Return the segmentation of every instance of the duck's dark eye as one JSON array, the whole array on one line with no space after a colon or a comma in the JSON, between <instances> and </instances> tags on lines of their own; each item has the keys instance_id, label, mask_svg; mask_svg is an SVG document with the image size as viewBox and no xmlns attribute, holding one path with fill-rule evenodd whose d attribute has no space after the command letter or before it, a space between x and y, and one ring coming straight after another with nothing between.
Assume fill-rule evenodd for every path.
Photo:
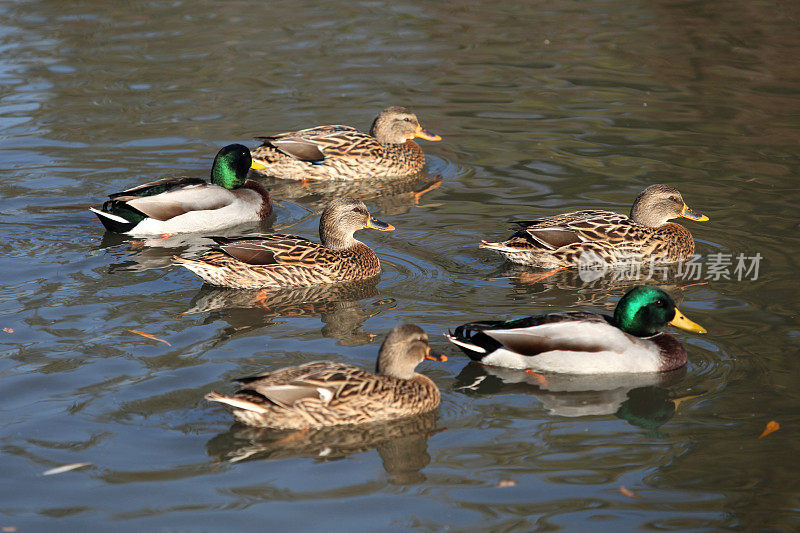
<instances>
[{"instance_id":1,"label":"duck's dark eye","mask_svg":"<svg viewBox=\"0 0 800 533\"><path fill-rule=\"evenodd\" d=\"M409 122L413 122L411 118L409 117L407 117L403 119L404 121Z\"/></svg>"},{"instance_id":2,"label":"duck's dark eye","mask_svg":"<svg viewBox=\"0 0 800 533\"><path fill-rule=\"evenodd\" d=\"M666 307L665 303L662 299L658 299L657 301L656 299L655 305L659 307Z\"/></svg>"},{"instance_id":3,"label":"duck's dark eye","mask_svg":"<svg viewBox=\"0 0 800 533\"><path fill-rule=\"evenodd\" d=\"M670 196L669 199L671 201L678 203L679 201L677 197L673 195L674 196Z\"/></svg>"}]
</instances>

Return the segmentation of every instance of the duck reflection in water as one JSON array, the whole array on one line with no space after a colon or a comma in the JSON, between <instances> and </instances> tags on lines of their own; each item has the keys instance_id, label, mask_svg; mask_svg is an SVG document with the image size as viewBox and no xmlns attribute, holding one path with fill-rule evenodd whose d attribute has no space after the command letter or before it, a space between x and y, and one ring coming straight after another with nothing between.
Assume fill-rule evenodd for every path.
<instances>
[{"instance_id":1,"label":"duck reflection in water","mask_svg":"<svg viewBox=\"0 0 800 533\"><path fill-rule=\"evenodd\" d=\"M697 283L683 276L677 265L656 265L656 270L651 272L649 264L644 263L639 270L635 267L601 270L564 269L559 271L539 272L508 263L488 277L492 279L508 279L515 294L529 294L538 297L551 295L558 297L566 294L570 295L569 303L577 305L606 305L610 296L621 296L636 286L644 284L656 284L663 289L679 304L683 298L683 289L704 282Z\"/></svg>"},{"instance_id":2,"label":"duck reflection in water","mask_svg":"<svg viewBox=\"0 0 800 533\"><path fill-rule=\"evenodd\" d=\"M373 178L361 181L311 181L302 183L273 178L265 178L260 181L269 188L272 196L280 201L290 200L318 212L322 210L331 198L347 196L374 203L382 216L392 216L406 213L420 202L423 195L438 188L442 182L441 175L431 175L423 171L410 176L398 178Z\"/></svg>"},{"instance_id":3,"label":"duck reflection in water","mask_svg":"<svg viewBox=\"0 0 800 533\"><path fill-rule=\"evenodd\" d=\"M675 397L670 391L683 380L686 374L686 367L663 373L613 374L587 375L542 374L485 365L471 361L457 377L454 389L462 394L475 395L502 394L531 394L539 400L543 409L552 415L570 417L614 415L636 426L649 430L655 430L670 420L681 402L696 396Z\"/></svg>"},{"instance_id":4,"label":"duck reflection in water","mask_svg":"<svg viewBox=\"0 0 800 533\"><path fill-rule=\"evenodd\" d=\"M321 462L343 459L351 455L376 449L382 460L384 469L390 476L390 482L397 484L411 484L423 482L426 478L420 471L430 463L430 457L427 451L427 440L437 431L435 412L430 412L419 415L386 422L296 431L282 431L250 427L237 423L233 424L227 432L217 435L207 443L207 454L218 462L236 462L262 460L276 460L303 457L311 458Z\"/></svg>"},{"instance_id":5,"label":"duck reflection in water","mask_svg":"<svg viewBox=\"0 0 800 533\"><path fill-rule=\"evenodd\" d=\"M244 290L220 288L204 285L192 300L191 307L183 315L210 313L203 323L210 323L220 319L225 321L238 333L245 332L275 324L277 319L286 318L319 316L324 325L321 330L322 336L338 339L340 344L352 346L367 344L376 336L361 330L367 319L394 308L394 299L377 299L370 302L363 301L380 295L376 287L379 277L359 281L274 290Z\"/></svg>"}]
</instances>

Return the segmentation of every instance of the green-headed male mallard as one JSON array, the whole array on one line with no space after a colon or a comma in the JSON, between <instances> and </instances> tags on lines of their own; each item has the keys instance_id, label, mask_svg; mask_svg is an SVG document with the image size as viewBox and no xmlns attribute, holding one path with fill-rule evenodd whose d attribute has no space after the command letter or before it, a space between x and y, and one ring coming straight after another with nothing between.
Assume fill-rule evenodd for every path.
<instances>
[{"instance_id":1,"label":"green-headed male mallard","mask_svg":"<svg viewBox=\"0 0 800 533\"><path fill-rule=\"evenodd\" d=\"M480 246L498 252L510 261L519 264L544 268L557 268L578 265L582 261L614 263L629 261L634 262L651 261L675 262L690 257L694 251L694 241L692 235L685 227L667 221L680 217L698 221L706 221L709 217L694 212L685 204L679 191L671 186L658 184L647 187L637 197L633 204L630 217L609 211L588 210L523 221L513 221L520 227L507 241L496 243L483 241Z\"/></svg>"},{"instance_id":2,"label":"green-headed male mallard","mask_svg":"<svg viewBox=\"0 0 800 533\"><path fill-rule=\"evenodd\" d=\"M245 289L275 288L351 281L373 277L380 273L380 262L375 253L367 246L354 238L354 232L361 229L370 228L382 231L393 231L394 227L372 217L363 202L349 197L332 200L321 215L319 230L321 244L299 236L282 234L255 234L237 237L211 237L218 245L194 259L175 257L174 262L189 269L208 283L213 285Z\"/></svg>"},{"instance_id":3,"label":"green-headed male mallard","mask_svg":"<svg viewBox=\"0 0 800 533\"><path fill-rule=\"evenodd\" d=\"M350 126L328 125L263 137L255 137L264 143L252 151L252 158L266 166L264 173L279 178L306 180L346 180L388 176L405 176L418 173L425 165L425 158L421 148L412 139L416 137L432 141L440 141L441 137L428 132L422 128L416 116L404 107L390 107L383 110L374 121L369 134L365 134Z\"/></svg>"},{"instance_id":4,"label":"green-headed male mallard","mask_svg":"<svg viewBox=\"0 0 800 533\"><path fill-rule=\"evenodd\" d=\"M653 286L638 286L627 292L618 303L613 316L584 312L567 312L528 317L515 320L474 322L460 326L447 337L471 358L485 364L538 371L577 374L660 372L679 368L687 362L687 353L678 340L662 331L668 324L691 332L703 334L706 330L686 317L677 309L673 300L665 291Z\"/></svg>"},{"instance_id":5,"label":"green-headed male mallard","mask_svg":"<svg viewBox=\"0 0 800 533\"><path fill-rule=\"evenodd\" d=\"M232 144L221 149L216 156L212 166L210 183L200 178L182 177L170 177L143 184L109 196L102 209L90 208L109 231L136 236L182 233L217 230L243 223L265 219L272 213L272 203L268 191L258 182L246 178L250 168L257 169L263 166L252 161L248 148L240 144Z\"/></svg>"},{"instance_id":6,"label":"green-headed male mallard","mask_svg":"<svg viewBox=\"0 0 800 533\"><path fill-rule=\"evenodd\" d=\"M380 349L375 374L352 365L326 361L319 361L277 370L252 377L237 379L242 387L232 396L224 396L214 392L207 393L206 399L232 406L234 419L247 425L280 429L302 429L380 421L419 414L435 409L440 403L439 388L426 376L415 372L415 367L425 359L447 360L443 357L431 352L426 334L419 326L404 324L395 327L387 336Z\"/></svg>"}]
</instances>

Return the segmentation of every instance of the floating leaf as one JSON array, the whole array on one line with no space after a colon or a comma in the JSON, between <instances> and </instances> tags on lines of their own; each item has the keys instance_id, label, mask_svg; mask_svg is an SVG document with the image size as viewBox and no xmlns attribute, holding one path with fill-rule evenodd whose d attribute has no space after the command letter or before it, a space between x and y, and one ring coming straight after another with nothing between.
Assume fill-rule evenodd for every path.
<instances>
[{"instance_id":1,"label":"floating leaf","mask_svg":"<svg viewBox=\"0 0 800 533\"><path fill-rule=\"evenodd\" d=\"M689 395L677 398L674 398L670 400L673 404L676 411L679 407L680 407L681 403L687 400L698 398L704 395L706 393L700 393L702 394L693 395Z\"/></svg>"},{"instance_id":2,"label":"floating leaf","mask_svg":"<svg viewBox=\"0 0 800 533\"><path fill-rule=\"evenodd\" d=\"M73 463L50 469L42 473L43 476L54 475L63 473L80 468L91 465L91 463L87 462L80 462L78 463Z\"/></svg>"},{"instance_id":3,"label":"floating leaf","mask_svg":"<svg viewBox=\"0 0 800 533\"><path fill-rule=\"evenodd\" d=\"M4 526L0 528L0 531L7 533L13 533L19 530L16 526Z\"/></svg>"},{"instance_id":4,"label":"floating leaf","mask_svg":"<svg viewBox=\"0 0 800 533\"><path fill-rule=\"evenodd\" d=\"M7 333L14 333L14 329L13 328L9 328L5 327L1 330Z\"/></svg>"},{"instance_id":5,"label":"floating leaf","mask_svg":"<svg viewBox=\"0 0 800 533\"><path fill-rule=\"evenodd\" d=\"M762 438L780 429L780 424L774 420L767 423L765 428L758 438Z\"/></svg>"},{"instance_id":6,"label":"floating leaf","mask_svg":"<svg viewBox=\"0 0 800 533\"><path fill-rule=\"evenodd\" d=\"M498 482L495 486L495 487L500 488L511 487L516 486L516 482L514 480L510 480L506 479L508 480L502 480Z\"/></svg>"},{"instance_id":7,"label":"floating leaf","mask_svg":"<svg viewBox=\"0 0 800 533\"><path fill-rule=\"evenodd\" d=\"M637 496L635 493L628 489L624 486L620 486L619 488L619 492L625 496L631 498L636 498Z\"/></svg>"},{"instance_id":8,"label":"floating leaf","mask_svg":"<svg viewBox=\"0 0 800 533\"><path fill-rule=\"evenodd\" d=\"M136 330L128 329L127 331L150 339L153 340L167 344L169 346L173 346L169 342L165 340L148 333Z\"/></svg>"},{"instance_id":9,"label":"floating leaf","mask_svg":"<svg viewBox=\"0 0 800 533\"><path fill-rule=\"evenodd\" d=\"M678 289L683 291L684 290L689 287L705 285L709 283L708 281L701 281L703 282L692 283L677 287Z\"/></svg>"}]
</instances>

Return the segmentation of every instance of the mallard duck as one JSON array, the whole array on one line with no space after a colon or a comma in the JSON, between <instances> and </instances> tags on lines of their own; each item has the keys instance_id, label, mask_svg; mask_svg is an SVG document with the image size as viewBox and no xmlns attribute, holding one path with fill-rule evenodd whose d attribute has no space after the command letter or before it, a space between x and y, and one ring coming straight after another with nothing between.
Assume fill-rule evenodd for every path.
<instances>
[{"instance_id":1,"label":"mallard duck","mask_svg":"<svg viewBox=\"0 0 800 533\"><path fill-rule=\"evenodd\" d=\"M404 324L393 327L380 348L375 374L352 365L327 361L318 361L235 380L242 386L233 396L226 396L213 392L206 394L205 399L233 406L233 418L247 425L280 429L302 429L380 421L423 413L435 409L440 401L440 393L433 381L415 371L416 366L425 359L446 360L443 356L431 352L426 334L419 326Z\"/></svg>"},{"instance_id":2,"label":"mallard duck","mask_svg":"<svg viewBox=\"0 0 800 533\"><path fill-rule=\"evenodd\" d=\"M363 202L346 197L331 201L321 215L319 232L321 243L317 243L300 236L281 234L257 234L235 237L211 237L218 245L194 259L175 257L174 262L187 268L212 285L246 289L276 288L331 283L369 278L380 274L380 261L370 248L353 237L354 232L361 229L370 228L382 231L393 231L394 227L371 216Z\"/></svg>"},{"instance_id":3,"label":"mallard duck","mask_svg":"<svg viewBox=\"0 0 800 533\"><path fill-rule=\"evenodd\" d=\"M617 304L613 317L589 312L563 312L505 321L488 321L467 323L446 336L471 358L484 364L546 372L581 374L661 372L679 368L687 362L687 353L678 340L662 331L668 324L694 333L705 334L706 330L686 317L677 309L673 300L665 291L653 286L638 286L627 292Z\"/></svg>"},{"instance_id":4,"label":"mallard duck","mask_svg":"<svg viewBox=\"0 0 800 533\"><path fill-rule=\"evenodd\" d=\"M412 139L416 137L431 141L438 141L442 138L423 129L415 115L404 107L390 107L383 110L374 121L369 134L365 134L350 126L328 125L263 137L255 137L264 143L252 151L253 159L265 165L264 173L279 178L310 180L346 180L385 176L405 176L415 174L422 170L425 164L425 158L421 148Z\"/></svg>"},{"instance_id":5,"label":"mallard duck","mask_svg":"<svg viewBox=\"0 0 800 533\"><path fill-rule=\"evenodd\" d=\"M248 148L240 144L231 144L221 149L216 156L212 166L210 183L200 178L182 177L170 177L143 184L109 196L102 209L90 208L98 217L107 230L134 236L141 236L217 230L242 223L266 219L272 212L272 203L268 191L258 182L247 179L248 170L263 168L261 164L252 161Z\"/></svg>"},{"instance_id":6,"label":"mallard duck","mask_svg":"<svg viewBox=\"0 0 800 533\"><path fill-rule=\"evenodd\" d=\"M629 217L611 211L593 210L580 211L532 220L512 221L520 227L507 241L497 243L482 241L480 247L496 251L513 263L544 268L556 268L578 265L582 262L595 263L599 261L610 263L629 261L637 262L648 261L675 262L692 255L694 251L694 241L691 234L685 227L667 221L679 217L700 221L707 221L708 217L693 211L685 204L679 191L671 186L659 184L645 188L637 197L633 204Z\"/></svg>"}]
</instances>

